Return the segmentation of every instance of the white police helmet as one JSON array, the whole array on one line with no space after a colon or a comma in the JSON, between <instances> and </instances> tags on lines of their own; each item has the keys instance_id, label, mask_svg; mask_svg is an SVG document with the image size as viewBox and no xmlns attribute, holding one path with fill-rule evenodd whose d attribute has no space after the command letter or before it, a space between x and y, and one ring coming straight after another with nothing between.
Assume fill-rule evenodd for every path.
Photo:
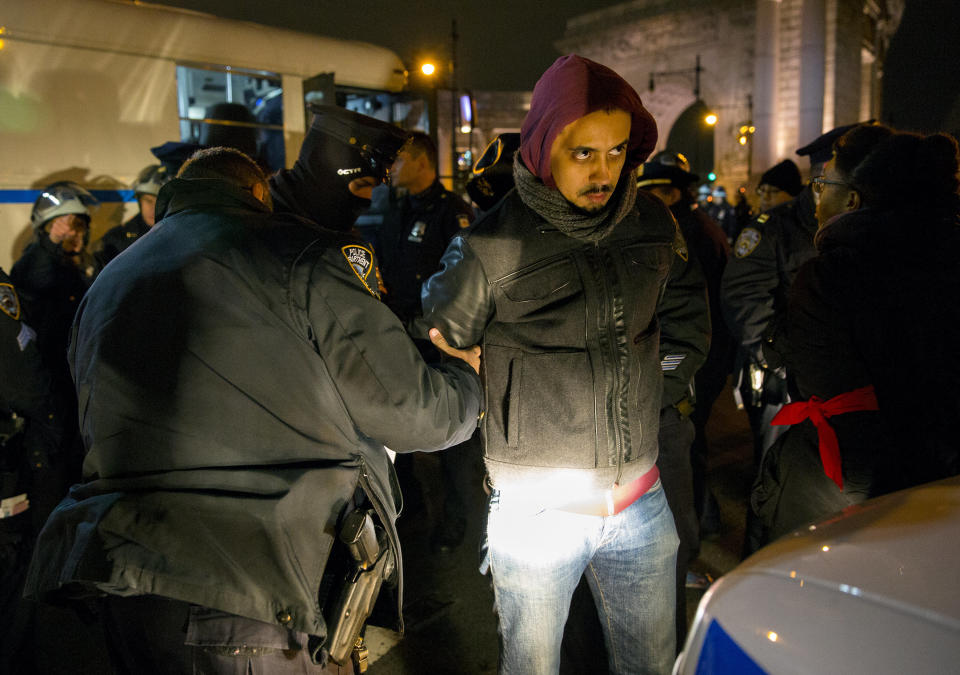
<instances>
[{"instance_id":1,"label":"white police helmet","mask_svg":"<svg viewBox=\"0 0 960 675\"><path fill-rule=\"evenodd\" d=\"M31 224L36 229L40 229L49 221L59 216L70 214L74 214L90 218L89 208L98 205L99 201L88 191L73 181L61 181L52 184L43 189L40 195L34 203L31 212Z\"/></svg>"},{"instance_id":2,"label":"white police helmet","mask_svg":"<svg viewBox=\"0 0 960 675\"><path fill-rule=\"evenodd\" d=\"M132 186L136 195L140 195L147 194L156 196L162 186L166 183L173 177L165 165L149 165L140 171Z\"/></svg>"}]
</instances>

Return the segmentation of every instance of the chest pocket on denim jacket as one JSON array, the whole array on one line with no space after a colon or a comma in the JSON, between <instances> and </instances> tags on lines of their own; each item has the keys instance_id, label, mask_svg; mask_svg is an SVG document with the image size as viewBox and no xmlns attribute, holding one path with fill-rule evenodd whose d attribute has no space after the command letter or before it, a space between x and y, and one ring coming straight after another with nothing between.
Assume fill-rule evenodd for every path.
<instances>
[{"instance_id":1,"label":"chest pocket on denim jacket","mask_svg":"<svg viewBox=\"0 0 960 675\"><path fill-rule=\"evenodd\" d=\"M532 342L554 347L561 346L572 347L583 340L582 282L577 267L572 258L565 257L528 270L523 270L499 283L499 296L497 306L498 320L505 323L522 324L525 335L537 338Z\"/></svg>"}]
</instances>

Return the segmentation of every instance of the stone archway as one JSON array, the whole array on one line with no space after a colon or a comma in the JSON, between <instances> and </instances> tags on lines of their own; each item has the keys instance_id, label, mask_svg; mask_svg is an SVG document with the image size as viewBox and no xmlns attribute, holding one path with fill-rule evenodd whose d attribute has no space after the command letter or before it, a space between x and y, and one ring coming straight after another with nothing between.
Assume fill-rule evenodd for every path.
<instances>
[{"instance_id":1,"label":"stone archway","mask_svg":"<svg viewBox=\"0 0 960 675\"><path fill-rule=\"evenodd\" d=\"M703 120L709 109L701 99L691 104L680 114L671 128L667 141L666 148L670 150L684 153L689 161L693 172L699 175L701 181L706 182L708 172L715 170L714 141L714 127L706 124Z\"/></svg>"}]
</instances>

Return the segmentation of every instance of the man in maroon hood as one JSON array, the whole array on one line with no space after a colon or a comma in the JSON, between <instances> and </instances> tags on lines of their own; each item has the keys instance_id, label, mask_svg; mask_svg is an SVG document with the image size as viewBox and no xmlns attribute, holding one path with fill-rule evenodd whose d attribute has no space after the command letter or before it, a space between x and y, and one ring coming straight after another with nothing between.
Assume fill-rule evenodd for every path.
<instances>
[{"instance_id":1,"label":"man in maroon hood","mask_svg":"<svg viewBox=\"0 0 960 675\"><path fill-rule=\"evenodd\" d=\"M609 68L573 54L558 59L536 84L513 167L516 189L449 244L439 271L423 286L424 319L458 345L483 344L487 413L482 422L485 463L491 490L484 569L491 571L501 638L501 673L557 673L562 635L574 587L586 573L603 625L612 673L668 673L674 657L674 572L678 537L655 467L662 380L660 357L661 326L682 324L685 303L660 300L675 258L687 255L671 215L658 199L637 194L634 170L656 145L656 124L631 86Z\"/></svg>"}]
</instances>

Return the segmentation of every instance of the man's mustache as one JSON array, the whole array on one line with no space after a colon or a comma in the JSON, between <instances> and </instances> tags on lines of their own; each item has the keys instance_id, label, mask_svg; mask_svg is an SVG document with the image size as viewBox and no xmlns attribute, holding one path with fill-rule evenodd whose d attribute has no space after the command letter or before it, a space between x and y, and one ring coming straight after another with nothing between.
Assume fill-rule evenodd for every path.
<instances>
[{"instance_id":1,"label":"man's mustache","mask_svg":"<svg viewBox=\"0 0 960 675\"><path fill-rule=\"evenodd\" d=\"M592 184L583 189L579 192L579 196L584 196L592 194L598 194L609 193L613 191L613 187L608 184L601 185L599 184Z\"/></svg>"}]
</instances>

